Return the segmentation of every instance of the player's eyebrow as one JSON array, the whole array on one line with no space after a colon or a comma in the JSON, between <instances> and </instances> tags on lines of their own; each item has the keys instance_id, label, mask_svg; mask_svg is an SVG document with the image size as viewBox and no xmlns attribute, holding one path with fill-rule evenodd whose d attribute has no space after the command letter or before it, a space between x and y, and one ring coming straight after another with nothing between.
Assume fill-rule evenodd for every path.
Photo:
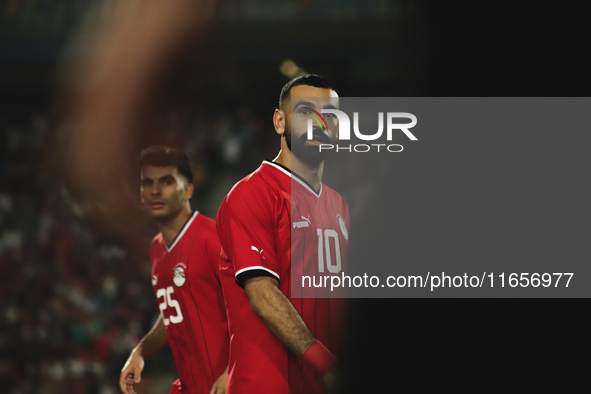
<instances>
[{"instance_id":1,"label":"player's eyebrow","mask_svg":"<svg viewBox=\"0 0 591 394\"><path fill-rule=\"evenodd\" d=\"M314 103L306 101L299 101L294 108L295 109L296 109L301 106L310 107L310 108L314 108L316 107Z\"/></svg>"},{"instance_id":2,"label":"player's eyebrow","mask_svg":"<svg viewBox=\"0 0 591 394\"><path fill-rule=\"evenodd\" d=\"M161 177L157 180L162 181L175 180L174 176L170 175L166 175Z\"/></svg>"},{"instance_id":3,"label":"player's eyebrow","mask_svg":"<svg viewBox=\"0 0 591 394\"><path fill-rule=\"evenodd\" d=\"M294 108L295 109L296 109L301 106L308 107L315 110L316 106L314 103L307 101L299 101ZM337 109L337 106L336 106L332 104L328 104L321 107L324 109Z\"/></svg>"}]
</instances>

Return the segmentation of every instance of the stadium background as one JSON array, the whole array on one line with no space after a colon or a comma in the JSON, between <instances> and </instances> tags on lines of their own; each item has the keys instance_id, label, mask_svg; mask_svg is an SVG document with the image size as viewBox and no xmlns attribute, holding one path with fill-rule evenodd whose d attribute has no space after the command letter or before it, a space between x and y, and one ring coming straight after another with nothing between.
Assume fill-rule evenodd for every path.
<instances>
[{"instance_id":1,"label":"stadium background","mask_svg":"<svg viewBox=\"0 0 591 394\"><path fill-rule=\"evenodd\" d=\"M197 190L192 206L212 218L230 185L257 167L262 158L272 158L279 146L270 122L280 88L298 68L324 75L335 82L343 96L588 96L588 72L584 60L584 13L564 3L440 4L408 0L293 0L287 1L225 1L205 41L197 43L173 89L166 130L137 140L136 149L154 141L183 147L195 161ZM138 209L137 227L128 232L96 216L97 210L68 187L61 147L64 110L61 98L69 48L84 21L96 12L97 4L90 1L7 0L0 3L0 388L6 393L116 393L119 372L129 352L154 321L157 308L150 281L147 245L156 228ZM579 368L573 360L588 327L578 310L586 306L581 300L556 301L516 300L353 300L344 367L347 392L394 391L399 386L471 392L474 387L503 389L512 381L525 388L568 385L576 379ZM140 388L142 393L166 392L175 373L171 355L165 351L148 361Z\"/></svg>"}]
</instances>

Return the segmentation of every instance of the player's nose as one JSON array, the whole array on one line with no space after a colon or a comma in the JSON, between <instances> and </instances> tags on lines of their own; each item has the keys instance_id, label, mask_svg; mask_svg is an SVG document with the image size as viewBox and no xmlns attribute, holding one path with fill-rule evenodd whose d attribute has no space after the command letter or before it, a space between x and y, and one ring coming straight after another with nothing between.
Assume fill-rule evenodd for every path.
<instances>
[{"instance_id":1,"label":"player's nose","mask_svg":"<svg viewBox=\"0 0 591 394\"><path fill-rule=\"evenodd\" d=\"M151 185L151 187L150 191L151 195L157 195L161 194L161 189L159 184L155 183Z\"/></svg>"}]
</instances>

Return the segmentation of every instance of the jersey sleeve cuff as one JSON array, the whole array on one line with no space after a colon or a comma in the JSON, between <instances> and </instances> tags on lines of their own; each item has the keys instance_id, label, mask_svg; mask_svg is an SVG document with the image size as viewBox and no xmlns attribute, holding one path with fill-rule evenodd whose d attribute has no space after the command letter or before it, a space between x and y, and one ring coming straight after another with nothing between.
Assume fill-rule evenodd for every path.
<instances>
[{"instance_id":1,"label":"jersey sleeve cuff","mask_svg":"<svg viewBox=\"0 0 591 394\"><path fill-rule=\"evenodd\" d=\"M237 284L243 289L245 281L251 278L261 276L267 276L275 278L277 281L281 281L279 275L275 272L265 267L261 266L251 266L238 270L235 275L235 279Z\"/></svg>"}]
</instances>

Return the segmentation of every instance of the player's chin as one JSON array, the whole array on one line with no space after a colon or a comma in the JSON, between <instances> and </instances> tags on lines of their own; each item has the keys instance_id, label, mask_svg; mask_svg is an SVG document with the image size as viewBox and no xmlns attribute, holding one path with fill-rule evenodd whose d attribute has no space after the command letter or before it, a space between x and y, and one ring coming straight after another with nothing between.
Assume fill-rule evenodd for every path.
<instances>
[{"instance_id":1,"label":"player's chin","mask_svg":"<svg viewBox=\"0 0 591 394\"><path fill-rule=\"evenodd\" d=\"M167 209L165 209L165 207L154 208L150 207L149 210L150 215L154 218L160 218L167 217L169 214Z\"/></svg>"},{"instance_id":2,"label":"player's chin","mask_svg":"<svg viewBox=\"0 0 591 394\"><path fill-rule=\"evenodd\" d=\"M310 165L318 165L325 160L326 157L328 156L326 151L320 151L319 146L312 146L307 149L302 149L298 151L295 151L292 153L302 161Z\"/></svg>"}]
</instances>

